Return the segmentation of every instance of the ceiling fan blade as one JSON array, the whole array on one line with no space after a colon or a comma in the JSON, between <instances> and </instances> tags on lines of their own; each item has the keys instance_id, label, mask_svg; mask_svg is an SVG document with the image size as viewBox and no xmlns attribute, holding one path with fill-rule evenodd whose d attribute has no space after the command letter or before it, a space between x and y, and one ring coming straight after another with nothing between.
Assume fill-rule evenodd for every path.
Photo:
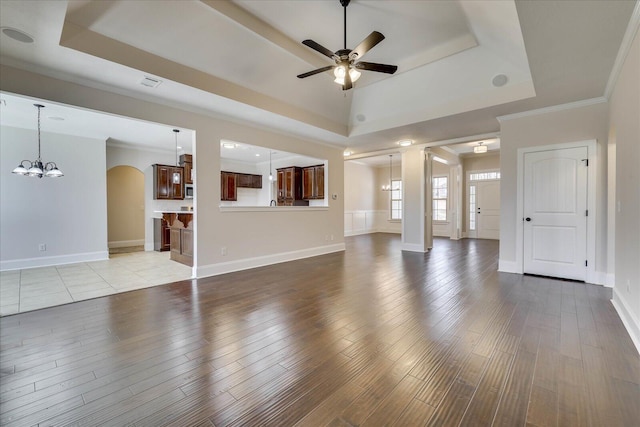
<instances>
[{"instance_id":1,"label":"ceiling fan blade","mask_svg":"<svg viewBox=\"0 0 640 427\"><path fill-rule=\"evenodd\" d=\"M298 75L297 77L301 79L304 78L317 74L333 69L336 66L328 66L317 69Z\"/></svg>"},{"instance_id":2,"label":"ceiling fan blade","mask_svg":"<svg viewBox=\"0 0 640 427\"><path fill-rule=\"evenodd\" d=\"M336 55L331 51L323 46L312 40L308 39L301 43L305 45L330 58L335 60Z\"/></svg>"},{"instance_id":3,"label":"ceiling fan blade","mask_svg":"<svg viewBox=\"0 0 640 427\"><path fill-rule=\"evenodd\" d=\"M383 40L385 39L384 35L377 31L373 31L370 35L365 38L355 49L353 49L350 55L354 60L360 58L368 51Z\"/></svg>"},{"instance_id":4,"label":"ceiling fan blade","mask_svg":"<svg viewBox=\"0 0 640 427\"><path fill-rule=\"evenodd\" d=\"M394 65L382 64L377 63L365 62L362 61L355 64L356 69L361 69L371 71L393 74L396 72L398 67Z\"/></svg>"}]
</instances>

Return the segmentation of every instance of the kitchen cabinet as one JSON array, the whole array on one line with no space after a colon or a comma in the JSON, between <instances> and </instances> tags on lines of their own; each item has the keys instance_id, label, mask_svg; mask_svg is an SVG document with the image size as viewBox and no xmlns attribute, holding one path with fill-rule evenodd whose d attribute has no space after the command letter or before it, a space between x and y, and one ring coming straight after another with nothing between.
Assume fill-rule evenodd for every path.
<instances>
[{"instance_id":1,"label":"kitchen cabinet","mask_svg":"<svg viewBox=\"0 0 640 427\"><path fill-rule=\"evenodd\" d=\"M291 167L277 169L277 188L278 186L277 203L278 206L308 206L308 201L302 199L302 168L293 166Z\"/></svg>"},{"instance_id":2,"label":"kitchen cabinet","mask_svg":"<svg viewBox=\"0 0 640 427\"><path fill-rule=\"evenodd\" d=\"M302 199L309 200L324 199L324 165L317 165L315 166L306 167L302 169Z\"/></svg>"},{"instance_id":3,"label":"kitchen cabinet","mask_svg":"<svg viewBox=\"0 0 640 427\"><path fill-rule=\"evenodd\" d=\"M166 219L162 218L154 218L154 251L170 251L170 228L169 224Z\"/></svg>"},{"instance_id":4,"label":"kitchen cabinet","mask_svg":"<svg viewBox=\"0 0 640 427\"><path fill-rule=\"evenodd\" d=\"M158 164L153 164L153 177L154 199L165 200L180 200L184 199L184 168L177 166L164 165Z\"/></svg>"},{"instance_id":5,"label":"kitchen cabinet","mask_svg":"<svg viewBox=\"0 0 640 427\"><path fill-rule=\"evenodd\" d=\"M237 188L255 188L259 189L262 188L262 176L260 175L237 173L235 172L221 171L221 200L226 201L237 201Z\"/></svg>"},{"instance_id":6,"label":"kitchen cabinet","mask_svg":"<svg viewBox=\"0 0 640 427\"><path fill-rule=\"evenodd\" d=\"M171 234L170 239L170 249L171 247L170 259L189 266L193 266L193 230L180 228L171 228L170 231Z\"/></svg>"},{"instance_id":7,"label":"kitchen cabinet","mask_svg":"<svg viewBox=\"0 0 640 427\"><path fill-rule=\"evenodd\" d=\"M241 173L237 173L237 187L246 188L262 188L262 175L246 174Z\"/></svg>"},{"instance_id":8,"label":"kitchen cabinet","mask_svg":"<svg viewBox=\"0 0 640 427\"><path fill-rule=\"evenodd\" d=\"M221 171L221 201L237 201L237 174L235 173Z\"/></svg>"},{"instance_id":9,"label":"kitchen cabinet","mask_svg":"<svg viewBox=\"0 0 640 427\"><path fill-rule=\"evenodd\" d=\"M184 169L184 180L185 184L193 184L193 170L192 155L188 154L184 154L179 156L180 164Z\"/></svg>"},{"instance_id":10,"label":"kitchen cabinet","mask_svg":"<svg viewBox=\"0 0 640 427\"><path fill-rule=\"evenodd\" d=\"M193 214L185 212L178 213L174 212L164 212L161 219L166 225L169 234L168 241L170 253L170 259L189 266L193 266L193 233L192 224Z\"/></svg>"}]
</instances>

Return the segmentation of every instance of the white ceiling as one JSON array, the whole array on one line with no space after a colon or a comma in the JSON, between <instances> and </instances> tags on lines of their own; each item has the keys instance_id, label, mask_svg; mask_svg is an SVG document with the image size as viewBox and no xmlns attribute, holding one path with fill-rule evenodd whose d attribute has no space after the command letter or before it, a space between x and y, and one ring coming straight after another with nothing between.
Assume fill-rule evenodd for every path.
<instances>
[{"instance_id":1,"label":"white ceiling","mask_svg":"<svg viewBox=\"0 0 640 427\"><path fill-rule=\"evenodd\" d=\"M423 143L459 138L478 139L473 136L498 132L497 116L603 96L622 39L636 1L411 1L353 0L348 8L347 46L352 48L374 30L382 32L387 38L367 53L363 60L399 65L395 76L365 71L353 90L342 92L328 72L300 80L295 75L330 64L329 59L299 43L308 37L333 51L343 47L343 10L338 0L310 1L291 0L185 1L0 1L0 26L19 29L34 37L35 43L23 44L0 33L0 63L84 84L126 92L131 96L157 100L209 114L228 116L363 153L394 148L396 141L407 138ZM96 135L127 143L143 142L148 131L129 121L126 126L96 125ZM70 110L67 120L45 126L69 126L67 133L92 132L88 129L71 131L72 123L90 123L82 118L75 120ZM173 147L170 123L157 128L156 142L169 131L167 148ZM146 75L163 81L156 89L139 85ZM494 87L491 79L500 73L509 77L506 86ZM26 108L22 127L35 120L35 107ZM9 109L20 103L14 100L2 109L2 125L10 118Z\"/></svg>"}]
</instances>

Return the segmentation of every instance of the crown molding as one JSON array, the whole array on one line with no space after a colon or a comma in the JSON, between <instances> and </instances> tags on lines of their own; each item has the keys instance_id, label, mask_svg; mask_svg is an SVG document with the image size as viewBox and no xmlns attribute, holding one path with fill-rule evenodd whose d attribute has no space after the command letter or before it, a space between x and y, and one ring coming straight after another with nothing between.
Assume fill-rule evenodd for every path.
<instances>
[{"instance_id":1,"label":"crown molding","mask_svg":"<svg viewBox=\"0 0 640 427\"><path fill-rule=\"evenodd\" d=\"M512 114L495 117L501 123L505 121L544 114L570 110L608 102L608 99L604 97L596 97L598 98L593 98L569 103L546 107Z\"/></svg>"},{"instance_id":2,"label":"crown molding","mask_svg":"<svg viewBox=\"0 0 640 427\"><path fill-rule=\"evenodd\" d=\"M619 75L630 50L637 32L640 27L640 1L637 1L633 11L628 25L617 55L605 89L604 96L608 101L612 94L618 79Z\"/></svg>"}]
</instances>

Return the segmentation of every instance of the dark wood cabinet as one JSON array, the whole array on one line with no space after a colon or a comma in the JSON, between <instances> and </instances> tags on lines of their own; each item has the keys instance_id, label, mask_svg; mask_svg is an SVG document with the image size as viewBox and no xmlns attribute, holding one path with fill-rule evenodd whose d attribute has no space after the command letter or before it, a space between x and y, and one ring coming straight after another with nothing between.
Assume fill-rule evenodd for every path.
<instances>
[{"instance_id":1,"label":"dark wood cabinet","mask_svg":"<svg viewBox=\"0 0 640 427\"><path fill-rule=\"evenodd\" d=\"M302 168L293 166L295 167L281 168L277 169L277 177L278 193L277 202L278 206L307 206L309 201L303 200L302 193Z\"/></svg>"},{"instance_id":2,"label":"dark wood cabinet","mask_svg":"<svg viewBox=\"0 0 640 427\"><path fill-rule=\"evenodd\" d=\"M170 250L170 227L167 221L163 218L154 218L154 251L166 251Z\"/></svg>"},{"instance_id":3,"label":"dark wood cabinet","mask_svg":"<svg viewBox=\"0 0 640 427\"><path fill-rule=\"evenodd\" d=\"M248 174L224 171L221 171L221 200L226 201L237 201L237 188L262 188L262 176L260 175Z\"/></svg>"},{"instance_id":4,"label":"dark wood cabinet","mask_svg":"<svg viewBox=\"0 0 640 427\"><path fill-rule=\"evenodd\" d=\"M185 184L193 184L193 176L192 172L193 170L192 155L188 154L184 154L180 156L180 164L184 169L184 180Z\"/></svg>"},{"instance_id":5,"label":"dark wood cabinet","mask_svg":"<svg viewBox=\"0 0 640 427\"><path fill-rule=\"evenodd\" d=\"M237 174L230 172L226 172L222 171L221 174L221 201L237 201Z\"/></svg>"},{"instance_id":6,"label":"dark wood cabinet","mask_svg":"<svg viewBox=\"0 0 640 427\"><path fill-rule=\"evenodd\" d=\"M237 187L246 188L262 188L262 176L260 175L249 174L237 173Z\"/></svg>"},{"instance_id":7,"label":"dark wood cabinet","mask_svg":"<svg viewBox=\"0 0 640 427\"><path fill-rule=\"evenodd\" d=\"M306 167L302 169L302 199L309 200L324 199L324 165L317 165L315 166Z\"/></svg>"},{"instance_id":8,"label":"dark wood cabinet","mask_svg":"<svg viewBox=\"0 0 640 427\"><path fill-rule=\"evenodd\" d=\"M170 258L173 260L189 266L193 266L193 230L180 228L171 228L170 231L171 235L170 238L171 240L170 245L171 251Z\"/></svg>"},{"instance_id":9,"label":"dark wood cabinet","mask_svg":"<svg viewBox=\"0 0 640 427\"><path fill-rule=\"evenodd\" d=\"M180 200L184 199L184 168L177 166L164 165L158 164L153 164L154 194L154 199L173 200Z\"/></svg>"},{"instance_id":10,"label":"dark wood cabinet","mask_svg":"<svg viewBox=\"0 0 640 427\"><path fill-rule=\"evenodd\" d=\"M169 235L167 242L169 246L170 254L170 259L189 266L193 266L193 234L192 223L193 215L190 213L176 213L164 212L162 221L166 224Z\"/></svg>"}]
</instances>

